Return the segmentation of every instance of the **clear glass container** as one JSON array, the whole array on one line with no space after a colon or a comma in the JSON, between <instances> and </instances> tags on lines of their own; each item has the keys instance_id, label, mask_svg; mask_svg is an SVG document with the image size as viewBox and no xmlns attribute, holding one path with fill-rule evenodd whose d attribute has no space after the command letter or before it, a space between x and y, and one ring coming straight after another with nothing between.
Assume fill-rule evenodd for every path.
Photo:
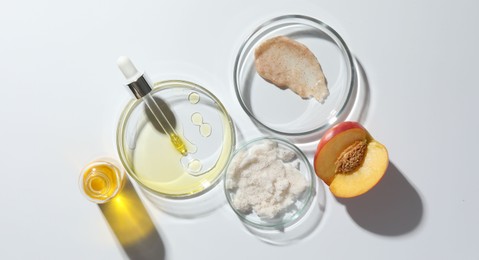
<instances>
[{"instance_id":1,"label":"clear glass container","mask_svg":"<svg viewBox=\"0 0 479 260\"><path fill-rule=\"evenodd\" d=\"M353 57L345 43L338 33L325 23L310 17L299 15L286 15L271 19L258 27L253 32L243 43L237 55L234 66L234 85L237 97L243 109L261 129L291 139L303 139L316 133L321 132L333 125L344 116L351 94L355 78L355 71ZM305 100L295 94L290 89L283 90L266 81L256 72L254 52L256 47L264 41L273 37L282 35L286 36L307 46L317 58L326 77L330 93L323 105L313 98Z\"/></svg>"},{"instance_id":2,"label":"clear glass container","mask_svg":"<svg viewBox=\"0 0 479 260\"><path fill-rule=\"evenodd\" d=\"M316 176L309 161L301 150L286 140L274 137L261 137L247 142L235 151L227 167L224 179L225 192L228 203L239 218L245 225L260 229L281 230L298 222L308 210L314 197L316 188ZM288 188L283 191L284 193L297 188L292 180L297 180L297 177L290 177L282 176L273 177L264 172L264 167L255 172L254 168L245 169L244 166L253 164L262 165L264 156L251 152L255 149L266 149L257 147L264 144L266 142L278 144L274 149L278 154L286 152L290 154L284 161L296 168L304 180L305 188L298 196L295 195L289 206L285 207L281 210L273 217L269 217L259 216L254 209L245 211L239 209L234 205L244 205L244 202L235 202L237 194L252 191L238 191L242 185L238 182L242 178L251 178L242 180L249 185L257 186L259 194L267 188L270 192L278 192L277 186L279 181L289 180ZM260 170L266 175L260 179L251 176L256 174L260 174ZM286 195L280 199L288 200L292 198ZM250 200L255 201L254 196ZM270 205L264 206L267 209ZM273 199L268 197L266 200Z\"/></svg>"},{"instance_id":3,"label":"clear glass container","mask_svg":"<svg viewBox=\"0 0 479 260\"><path fill-rule=\"evenodd\" d=\"M190 82L174 80L155 83L151 94L165 114L175 130L186 143L189 153L187 158L176 151L168 137L157 124L142 100L131 100L122 113L117 130L117 148L122 163L128 175L132 178L150 195L155 197L178 200L196 197L213 188L221 179L223 171L234 148L235 142L235 136L234 127L229 115L222 104L211 92L200 86ZM190 174L189 167L202 173L197 175Z\"/></svg>"},{"instance_id":4,"label":"clear glass container","mask_svg":"<svg viewBox=\"0 0 479 260\"><path fill-rule=\"evenodd\" d=\"M79 181L80 190L87 199L98 204L106 203L116 196L122 189L125 182L125 173L119 164L112 159L106 158L102 158L93 161L86 165L80 172Z\"/></svg>"}]
</instances>

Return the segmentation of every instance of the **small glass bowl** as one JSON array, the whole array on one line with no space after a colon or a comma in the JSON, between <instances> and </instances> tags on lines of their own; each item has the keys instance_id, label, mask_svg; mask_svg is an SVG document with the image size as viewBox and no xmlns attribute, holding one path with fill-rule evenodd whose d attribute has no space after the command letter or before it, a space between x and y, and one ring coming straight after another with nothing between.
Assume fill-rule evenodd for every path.
<instances>
[{"instance_id":1,"label":"small glass bowl","mask_svg":"<svg viewBox=\"0 0 479 260\"><path fill-rule=\"evenodd\" d=\"M99 204L106 203L116 196L122 190L125 183L125 172L115 160L108 158L100 158L93 161L86 165L81 171L79 177L79 184L81 193L90 201Z\"/></svg>"},{"instance_id":2,"label":"small glass bowl","mask_svg":"<svg viewBox=\"0 0 479 260\"><path fill-rule=\"evenodd\" d=\"M237 55L234 66L234 84L237 97L243 109L256 124L271 132L288 138L293 137L302 137L321 132L337 122L345 111L351 95L355 73L353 58L346 44L337 32L323 22L310 17L299 15L285 15L269 20L258 27L246 40L241 47ZM256 73L254 52L256 47L264 41L279 35L286 36L306 45L318 59L328 82L329 95L323 105L314 99L304 100L289 89L283 90L266 81Z\"/></svg>"},{"instance_id":3,"label":"small glass bowl","mask_svg":"<svg viewBox=\"0 0 479 260\"><path fill-rule=\"evenodd\" d=\"M176 151L167 135L161 132L161 128L147 108L143 100L131 100L122 113L117 130L117 147L120 159L128 175L150 194L168 199L190 199L198 196L210 190L222 179L222 175L235 146L235 133L232 120L223 105L211 92L200 86L190 82L178 80L156 82L150 94L162 109L172 126L184 140L193 158L201 158L202 166L206 173L199 175L190 175L185 172L177 174L181 168L182 160L186 158ZM203 125L208 125L206 134L201 131Z\"/></svg>"},{"instance_id":4,"label":"small glass bowl","mask_svg":"<svg viewBox=\"0 0 479 260\"><path fill-rule=\"evenodd\" d=\"M227 200L230 206L236 214L245 224L256 228L268 230L281 230L292 225L301 219L301 218L308 210L314 197L315 193L316 178L311 165L302 151L288 141L277 137L263 137L251 140L235 151L230 160L225 172L224 189ZM234 205L234 201L238 188L231 185L234 180L232 178L233 174L232 167L232 163L236 157L245 152L256 145L264 143L269 141L277 143L279 149L283 149L294 153L294 159L288 162L294 162L299 171L306 181L307 186L303 192L298 196L293 204L282 210L274 218L262 218L256 214L254 210L243 212L237 209Z\"/></svg>"}]
</instances>

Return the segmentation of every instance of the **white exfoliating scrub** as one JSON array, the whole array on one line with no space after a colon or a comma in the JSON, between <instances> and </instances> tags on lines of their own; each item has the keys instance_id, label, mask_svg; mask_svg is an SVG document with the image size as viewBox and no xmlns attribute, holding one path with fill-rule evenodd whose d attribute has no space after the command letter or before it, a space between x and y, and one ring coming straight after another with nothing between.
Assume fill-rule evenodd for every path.
<instances>
[{"instance_id":1,"label":"white exfoliating scrub","mask_svg":"<svg viewBox=\"0 0 479 260\"><path fill-rule=\"evenodd\" d=\"M278 147L278 143L271 141L265 141L238 153L232 160L228 168L228 174L229 178L225 181L227 190L236 190L232 203L234 208L243 213L254 212L261 218L266 219L271 219L276 217L282 212L295 203L308 186L308 182L298 169L299 165L296 155L293 151Z\"/></svg>"}]
</instances>

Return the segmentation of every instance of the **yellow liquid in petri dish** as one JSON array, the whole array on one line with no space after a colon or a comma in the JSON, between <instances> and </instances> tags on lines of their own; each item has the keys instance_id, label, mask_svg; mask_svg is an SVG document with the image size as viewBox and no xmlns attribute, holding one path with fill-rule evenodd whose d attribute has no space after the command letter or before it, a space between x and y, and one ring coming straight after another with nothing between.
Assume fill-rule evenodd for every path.
<instances>
[{"instance_id":1,"label":"yellow liquid in petri dish","mask_svg":"<svg viewBox=\"0 0 479 260\"><path fill-rule=\"evenodd\" d=\"M121 178L122 174L118 168L114 165L108 162L102 161L91 162L82 172L81 177L81 187L84 193L89 199L99 203L107 201L111 198L122 188L123 182Z\"/></svg>"},{"instance_id":2,"label":"yellow liquid in petri dish","mask_svg":"<svg viewBox=\"0 0 479 260\"><path fill-rule=\"evenodd\" d=\"M189 100L191 104L196 104L200 101L200 97L198 93L194 92L193 92L188 96L188 100Z\"/></svg>"},{"instance_id":3,"label":"yellow liquid in petri dish","mask_svg":"<svg viewBox=\"0 0 479 260\"><path fill-rule=\"evenodd\" d=\"M182 138L175 133L171 132L170 134L169 132L170 140L176 150L183 155L187 155L188 151L186 147L186 145Z\"/></svg>"},{"instance_id":4,"label":"yellow liquid in petri dish","mask_svg":"<svg viewBox=\"0 0 479 260\"><path fill-rule=\"evenodd\" d=\"M182 198L196 195L210 188L219 182L234 146L235 140L235 134L232 122L221 103L208 92L202 92L201 87L188 82L178 81L166 81L155 84L155 88L151 93L153 97L161 98L168 101L168 105L176 120L172 126L185 145L186 154L181 153L176 145L172 145L171 136L155 128L151 120L142 116L144 108L139 101L133 101L122 116L118 141L122 161L131 177L144 188L161 196ZM205 123L209 124L200 129Z\"/></svg>"},{"instance_id":5,"label":"yellow liquid in petri dish","mask_svg":"<svg viewBox=\"0 0 479 260\"><path fill-rule=\"evenodd\" d=\"M202 115L198 112L194 112L191 117L191 121L194 125L199 126L199 130L201 135L204 137L208 137L211 135L212 127L207 123L205 123L204 124Z\"/></svg>"},{"instance_id":6,"label":"yellow liquid in petri dish","mask_svg":"<svg viewBox=\"0 0 479 260\"><path fill-rule=\"evenodd\" d=\"M232 137L231 127L225 124L223 127L224 131L223 136L222 150L215 164L212 168L208 169L201 175L195 176L187 172L189 170L195 171L201 169L203 161L192 161L185 167L181 162L183 157L170 143L169 137L156 131L151 123L147 123L139 135L133 157L134 172L138 180L144 185L150 189L169 196L186 196L198 193L206 189L218 180L227 161L231 152L232 146L231 141Z\"/></svg>"},{"instance_id":7,"label":"yellow liquid in petri dish","mask_svg":"<svg viewBox=\"0 0 479 260\"><path fill-rule=\"evenodd\" d=\"M191 122L195 125L200 126L203 122L203 118L201 114L197 112L196 112L192 114L191 118Z\"/></svg>"}]
</instances>

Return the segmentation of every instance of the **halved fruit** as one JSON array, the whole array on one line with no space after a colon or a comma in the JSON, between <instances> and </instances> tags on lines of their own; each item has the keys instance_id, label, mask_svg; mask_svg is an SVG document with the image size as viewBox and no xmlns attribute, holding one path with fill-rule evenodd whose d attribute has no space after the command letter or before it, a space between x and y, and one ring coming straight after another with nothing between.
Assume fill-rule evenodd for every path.
<instances>
[{"instance_id":1,"label":"halved fruit","mask_svg":"<svg viewBox=\"0 0 479 260\"><path fill-rule=\"evenodd\" d=\"M378 183L384 175L389 162L387 150L384 145L373 139L366 129L357 122L342 122L327 131L319 142L314 159L314 166L317 176L323 180L329 187L332 193L338 197L348 198L358 196L368 191Z\"/></svg>"}]
</instances>

